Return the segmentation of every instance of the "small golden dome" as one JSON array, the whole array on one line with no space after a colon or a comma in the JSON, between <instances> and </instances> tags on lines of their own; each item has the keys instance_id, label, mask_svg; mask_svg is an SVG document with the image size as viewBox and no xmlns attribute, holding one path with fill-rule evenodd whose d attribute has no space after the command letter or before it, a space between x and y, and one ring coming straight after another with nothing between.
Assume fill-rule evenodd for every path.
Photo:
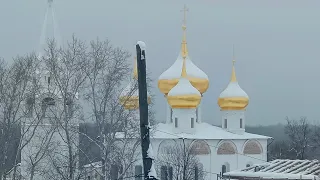
<instances>
[{"instance_id":1,"label":"small golden dome","mask_svg":"<svg viewBox=\"0 0 320 180\"><path fill-rule=\"evenodd\" d=\"M218 105L220 106L221 110L244 110L247 106L249 103L249 98L245 91L240 87L237 81L235 71L234 63L235 61L233 59L233 63L231 80L227 87L220 95L218 99Z\"/></svg>"},{"instance_id":2,"label":"small golden dome","mask_svg":"<svg viewBox=\"0 0 320 180\"><path fill-rule=\"evenodd\" d=\"M172 88L169 92L167 96L167 100L169 105L173 108L190 109L195 109L200 104L201 100L201 95L199 91L194 87L192 85L188 79L186 77L186 61L184 57L184 59L182 69L181 77L178 82L177 85Z\"/></svg>"},{"instance_id":3,"label":"small golden dome","mask_svg":"<svg viewBox=\"0 0 320 180\"><path fill-rule=\"evenodd\" d=\"M133 78L132 80L122 92L120 96L120 102L124 107L125 109L130 110L134 110L139 108L139 97L138 84L137 80L138 80L137 70L136 57L135 58L133 73ZM148 104L152 103L151 102L151 98L148 91Z\"/></svg>"},{"instance_id":4,"label":"small golden dome","mask_svg":"<svg viewBox=\"0 0 320 180\"><path fill-rule=\"evenodd\" d=\"M186 35L186 31L185 18L184 19L184 24L182 27L183 33L183 37L181 45L181 51L178 57L178 58L172 66L160 75L158 82L158 87L163 94L167 95L171 89L177 85L181 76L182 71L181 73L183 63L185 60L185 62L186 77L195 88L202 94L207 91L207 90L209 86L209 80L207 75L192 62L188 54Z\"/></svg>"}]
</instances>

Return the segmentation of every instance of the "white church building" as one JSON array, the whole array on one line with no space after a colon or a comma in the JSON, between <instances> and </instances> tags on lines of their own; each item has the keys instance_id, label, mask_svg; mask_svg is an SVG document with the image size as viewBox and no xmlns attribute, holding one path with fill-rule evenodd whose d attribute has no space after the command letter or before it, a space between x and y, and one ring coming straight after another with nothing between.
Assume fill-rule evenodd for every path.
<instances>
[{"instance_id":1,"label":"white church building","mask_svg":"<svg viewBox=\"0 0 320 180\"><path fill-rule=\"evenodd\" d=\"M151 129L151 141L155 157L155 162L159 164L160 158L165 153L167 148L181 142L190 144L189 149L190 147L199 159L202 166L202 170L205 175L204 179L216 179L218 174L251 166L257 163L267 162L267 141L270 137L245 132L246 119L245 114L247 106L249 102L249 98L245 91L239 85L236 76L234 64L234 59L231 74L231 79L228 85L218 98L218 102L221 112L221 126L214 126L203 121L201 117L201 102L203 95L209 88L209 79L207 75L191 61L187 47L186 34L186 27L184 23L183 28L183 37L181 46L181 50L175 62L165 71L160 76L158 80L158 88L164 95L164 100L168 103L167 112L167 117L165 123L160 123ZM159 179L172 179L173 167L159 167L158 165L157 170ZM138 106L138 93L135 93L127 102L123 104L126 109L135 111L139 111ZM136 164L135 170L135 174L138 175L142 173L142 160ZM137 76L135 66L134 71L135 77ZM127 91L124 91L123 97L125 97ZM164 174L169 177L163 178Z\"/></svg>"}]
</instances>

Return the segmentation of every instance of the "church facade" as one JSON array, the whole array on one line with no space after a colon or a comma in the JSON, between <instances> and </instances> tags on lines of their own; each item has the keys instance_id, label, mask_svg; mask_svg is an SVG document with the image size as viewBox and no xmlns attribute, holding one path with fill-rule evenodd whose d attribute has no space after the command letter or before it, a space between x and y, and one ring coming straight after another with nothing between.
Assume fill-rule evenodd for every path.
<instances>
[{"instance_id":1,"label":"church facade","mask_svg":"<svg viewBox=\"0 0 320 180\"><path fill-rule=\"evenodd\" d=\"M195 172L192 176L199 176L194 178L211 180L216 178L226 172L251 166L255 164L267 161L267 141L270 137L245 132L246 119L245 114L247 106L249 102L249 98L245 91L240 87L236 77L235 68L235 60L233 60L231 75L231 79L228 85L218 98L217 102L221 111L221 126L214 126L203 121L201 117L201 102L203 95L209 88L209 79L207 75L191 61L187 47L186 32L186 27L184 23L183 28L183 37L181 45L181 51L173 65L160 75L158 82L158 88L164 95L164 100L168 101L167 114L167 118L165 123L160 123L151 128L151 142L153 149L157 166L157 174L160 179L176 179L176 173L186 173L180 170L181 160L189 161L186 157L192 156L196 157L197 162L190 165L183 165ZM124 107L131 111L138 111L138 92L130 97L127 103L123 103ZM135 175L142 174L142 161L138 161L134 170ZM125 90L122 97L127 97ZM135 80L136 78L136 66L135 69ZM183 147L182 151L178 148Z\"/></svg>"}]
</instances>

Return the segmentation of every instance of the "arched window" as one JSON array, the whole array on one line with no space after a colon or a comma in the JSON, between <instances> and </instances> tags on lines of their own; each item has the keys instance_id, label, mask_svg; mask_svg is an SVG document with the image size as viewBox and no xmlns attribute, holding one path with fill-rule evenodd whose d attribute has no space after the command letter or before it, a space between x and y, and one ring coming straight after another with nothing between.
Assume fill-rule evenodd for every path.
<instances>
[{"instance_id":1,"label":"arched window","mask_svg":"<svg viewBox=\"0 0 320 180\"><path fill-rule=\"evenodd\" d=\"M172 151L176 149L177 144L176 141L172 140L163 140L159 145L158 152L158 156L161 155L170 154L174 153Z\"/></svg>"},{"instance_id":2,"label":"arched window","mask_svg":"<svg viewBox=\"0 0 320 180\"><path fill-rule=\"evenodd\" d=\"M45 117L46 117L46 115L49 108L50 111L50 107L55 106L55 100L53 98L47 97L48 98L44 98L42 101L42 116Z\"/></svg>"},{"instance_id":3,"label":"arched window","mask_svg":"<svg viewBox=\"0 0 320 180\"><path fill-rule=\"evenodd\" d=\"M246 154L260 154L262 153L262 149L260 144L259 142L254 140L251 140L247 142L244 147L243 153Z\"/></svg>"},{"instance_id":4,"label":"arched window","mask_svg":"<svg viewBox=\"0 0 320 180\"><path fill-rule=\"evenodd\" d=\"M222 143L221 143L218 148L217 153L219 155L229 155L236 154L237 150L236 152L236 147L231 141L227 141Z\"/></svg>"},{"instance_id":5,"label":"arched window","mask_svg":"<svg viewBox=\"0 0 320 180\"><path fill-rule=\"evenodd\" d=\"M205 141L201 140L196 140L198 141L195 141L192 143L191 150L190 150L192 154L199 155L206 155L211 154L211 150L209 146Z\"/></svg>"}]
</instances>

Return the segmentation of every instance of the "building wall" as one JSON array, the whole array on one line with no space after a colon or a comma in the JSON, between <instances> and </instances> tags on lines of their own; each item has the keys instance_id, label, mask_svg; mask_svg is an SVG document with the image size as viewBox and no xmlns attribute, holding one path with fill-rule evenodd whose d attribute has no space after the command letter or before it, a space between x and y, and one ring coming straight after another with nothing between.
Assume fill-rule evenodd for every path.
<instances>
[{"instance_id":1,"label":"building wall","mask_svg":"<svg viewBox=\"0 0 320 180\"><path fill-rule=\"evenodd\" d=\"M35 166L35 180L40 180L47 176L56 175L55 168L57 166L63 170L67 164L68 150L68 146L65 142L65 138L63 135L62 129L53 129L53 125L48 124L44 125L40 125L36 128L35 135L32 136L32 130L36 126L30 126L26 125L25 127L30 127L30 130L26 134L23 140L24 143L30 139L27 138L31 137L30 142L22 149L21 156L21 175L26 178L30 178L32 163L37 162ZM76 144L78 144L78 133L72 133L75 131L71 131L71 137L73 139L73 150L76 149ZM58 163L54 165L51 159L54 158ZM51 133L52 133L52 137L50 138Z\"/></svg>"},{"instance_id":2,"label":"building wall","mask_svg":"<svg viewBox=\"0 0 320 180\"><path fill-rule=\"evenodd\" d=\"M257 154L244 154L244 150L246 146L250 140L242 139L244 140L205 140L205 141L210 149L210 154L206 155L198 155L198 157L203 166L203 170L205 171L206 175L206 179L215 179L217 175L215 174L220 174L222 171L222 166L225 165L226 167L226 172L238 169L244 168L248 165L252 166L252 165L267 161L267 140L251 140L261 145L261 153ZM154 152L156 158L158 158L159 148L165 144L164 142L169 142L173 143L176 141L181 141L181 139L175 139L175 141L166 139L153 139L151 140ZM219 147L225 142L233 145L235 152L231 153L227 151L221 151L221 148L218 154ZM161 174L159 167L157 167L157 172L159 179ZM142 165L142 159L141 161L137 161L135 165ZM257 153L253 147L252 153ZM136 153L141 153L140 149ZM190 141L195 141L193 140L187 140ZM157 164L157 159L155 161Z\"/></svg>"},{"instance_id":3,"label":"building wall","mask_svg":"<svg viewBox=\"0 0 320 180\"><path fill-rule=\"evenodd\" d=\"M235 140L230 140L226 139L222 140L193 140L185 139L185 143L192 143L192 147L197 142L205 142L200 144L205 146L210 150L209 154L205 154L200 152L199 151L200 155L197 155L203 167L203 171L205 172L205 179L209 180L216 179L217 175L218 174L222 173L222 166L226 167L226 172L230 171L244 168L248 165L259 164L263 162L267 161L267 139L257 140L249 140L245 139ZM169 144L172 144L178 141L182 141L182 139L151 139L155 160L156 167L158 178L161 178L160 161L160 157L159 155L161 146L162 148ZM143 172L141 149L141 147L139 144L136 151L136 158L134 164L130 168L125 175L125 177L132 177L133 175L142 174ZM250 142L256 142L260 147L261 153L257 154L245 154L244 152L245 148L247 153L257 153L257 149L253 148L246 148L246 145ZM132 148L134 143L138 140L132 140ZM91 174L91 178L95 176L94 174ZM222 145L225 143L231 146ZM91 172L90 167L87 171ZM231 148L231 151L228 150L228 148Z\"/></svg>"}]
</instances>

